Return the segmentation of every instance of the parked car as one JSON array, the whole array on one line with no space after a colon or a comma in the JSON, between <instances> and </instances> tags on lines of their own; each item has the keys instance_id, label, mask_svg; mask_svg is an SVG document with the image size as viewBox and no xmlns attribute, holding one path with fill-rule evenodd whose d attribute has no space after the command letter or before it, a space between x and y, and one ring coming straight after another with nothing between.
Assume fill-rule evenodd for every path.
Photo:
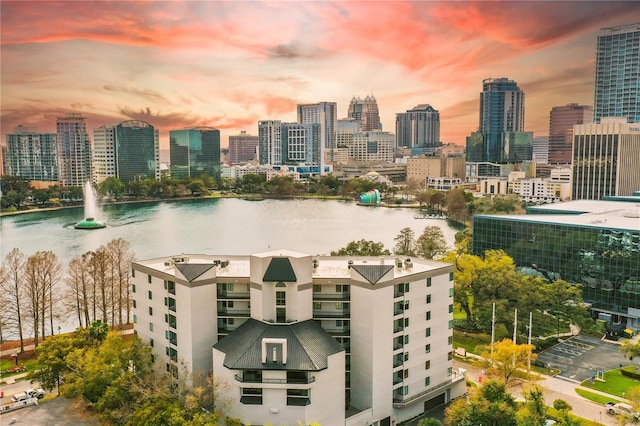
<instances>
[{"instance_id":1,"label":"parked car","mask_svg":"<svg viewBox=\"0 0 640 426\"><path fill-rule=\"evenodd\" d=\"M608 414L615 415L622 415L626 417L632 418L636 421L640 420L640 412L634 411L632 406L626 403L619 403L607 402L605 405Z\"/></svg>"}]
</instances>

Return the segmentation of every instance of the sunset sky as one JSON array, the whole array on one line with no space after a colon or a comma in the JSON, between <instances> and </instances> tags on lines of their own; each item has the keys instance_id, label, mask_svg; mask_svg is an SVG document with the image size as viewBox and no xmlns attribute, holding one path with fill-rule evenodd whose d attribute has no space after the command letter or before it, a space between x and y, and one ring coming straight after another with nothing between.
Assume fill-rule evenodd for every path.
<instances>
[{"instance_id":1,"label":"sunset sky","mask_svg":"<svg viewBox=\"0 0 640 426\"><path fill-rule=\"evenodd\" d=\"M168 130L200 125L218 127L222 133L221 146L227 146L228 136L243 130L257 135L257 120L275 119L296 121L296 104L333 101L338 103L338 118L345 118L351 97L372 94L377 98L384 130L395 132L395 114L427 102L441 112L441 141L463 144L466 136L477 129L479 98L483 79L505 77L516 81L526 95L525 129L537 136L547 135L550 108L568 103L593 104L595 41L600 28L640 22L640 5L636 2L589 1L585 2L455 2L211 1L1 1L1 126L3 142L16 125L37 126L40 132L55 132L55 119L67 112L82 112L88 119L89 133L98 126L133 119L145 120L160 130L161 148L168 149Z\"/></svg>"}]
</instances>

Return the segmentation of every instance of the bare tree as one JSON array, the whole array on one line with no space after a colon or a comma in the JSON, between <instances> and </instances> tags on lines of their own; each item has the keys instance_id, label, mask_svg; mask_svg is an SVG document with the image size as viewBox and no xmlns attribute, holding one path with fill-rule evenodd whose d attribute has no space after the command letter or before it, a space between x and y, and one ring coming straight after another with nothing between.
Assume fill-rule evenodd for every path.
<instances>
[{"instance_id":1,"label":"bare tree","mask_svg":"<svg viewBox=\"0 0 640 426\"><path fill-rule=\"evenodd\" d=\"M53 320L57 313L56 309L61 296L55 291L61 277L62 266L59 261L57 256L51 251L38 251L27 259L25 266L25 296L29 315L32 321L34 336L34 344L38 346L40 336L46 337L46 327L47 319L50 320L51 335L54 329Z\"/></svg>"},{"instance_id":2,"label":"bare tree","mask_svg":"<svg viewBox=\"0 0 640 426\"><path fill-rule=\"evenodd\" d=\"M126 323L129 323L131 307L129 290L130 286L130 266L135 257L134 253L130 245L126 240L120 238L112 240L108 243L107 248L111 255L112 267L112 277L116 284L116 305L114 307L118 314L118 324L123 326L123 311L126 311Z\"/></svg>"},{"instance_id":3,"label":"bare tree","mask_svg":"<svg viewBox=\"0 0 640 426\"><path fill-rule=\"evenodd\" d=\"M94 304L94 316L93 320L96 320L96 304L99 311L101 318L104 323L108 323L111 304L110 283L110 279L109 254L104 246L100 246L96 251L92 252L90 261L91 267L91 272L95 288L94 293L95 297Z\"/></svg>"},{"instance_id":4,"label":"bare tree","mask_svg":"<svg viewBox=\"0 0 640 426\"><path fill-rule=\"evenodd\" d=\"M25 256L19 249L14 248L6 257L0 269L0 290L3 296L1 313L4 323L3 330L8 328L17 332L20 342L20 353L24 352L24 334L22 318L23 314L22 309L22 301L24 276Z\"/></svg>"},{"instance_id":5,"label":"bare tree","mask_svg":"<svg viewBox=\"0 0 640 426\"><path fill-rule=\"evenodd\" d=\"M92 303L93 283L89 261L92 253L88 252L78 256L74 257L69 264L68 269L68 273L65 281L67 285L67 305L71 310L75 310L78 317L79 327L88 327L91 322L90 312L89 311Z\"/></svg>"}]
</instances>

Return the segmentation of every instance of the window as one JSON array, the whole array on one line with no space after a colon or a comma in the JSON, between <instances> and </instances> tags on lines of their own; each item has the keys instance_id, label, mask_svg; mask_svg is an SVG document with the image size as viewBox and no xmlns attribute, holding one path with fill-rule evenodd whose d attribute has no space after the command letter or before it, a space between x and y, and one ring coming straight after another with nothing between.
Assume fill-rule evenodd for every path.
<instances>
[{"instance_id":1,"label":"window","mask_svg":"<svg viewBox=\"0 0 640 426\"><path fill-rule=\"evenodd\" d=\"M313 308L314 310L318 310L321 309L321 305L322 306L320 302L313 302Z\"/></svg>"},{"instance_id":2,"label":"window","mask_svg":"<svg viewBox=\"0 0 640 426\"><path fill-rule=\"evenodd\" d=\"M432 284L431 277L428 277L426 280L426 285L427 287L431 287Z\"/></svg>"},{"instance_id":3,"label":"window","mask_svg":"<svg viewBox=\"0 0 640 426\"><path fill-rule=\"evenodd\" d=\"M407 293L409 292L409 287L410 283L405 283L404 286L404 292Z\"/></svg>"},{"instance_id":4,"label":"window","mask_svg":"<svg viewBox=\"0 0 640 426\"><path fill-rule=\"evenodd\" d=\"M136 278L135 277L135 270L133 269L132 268L131 273L132 277Z\"/></svg>"},{"instance_id":5,"label":"window","mask_svg":"<svg viewBox=\"0 0 640 426\"><path fill-rule=\"evenodd\" d=\"M453 320L449 320L448 323L448 328L451 329L453 328Z\"/></svg>"},{"instance_id":6,"label":"window","mask_svg":"<svg viewBox=\"0 0 640 426\"><path fill-rule=\"evenodd\" d=\"M451 272L449 274L449 281L453 281L454 279L454 274L455 273Z\"/></svg>"},{"instance_id":7,"label":"window","mask_svg":"<svg viewBox=\"0 0 640 426\"><path fill-rule=\"evenodd\" d=\"M150 299L151 301L152 297L152 292L150 289L148 292L148 299Z\"/></svg>"},{"instance_id":8,"label":"window","mask_svg":"<svg viewBox=\"0 0 640 426\"><path fill-rule=\"evenodd\" d=\"M430 365L431 366L430 360L426 360L428 361L425 361L425 368L426 370L430 369Z\"/></svg>"},{"instance_id":9,"label":"window","mask_svg":"<svg viewBox=\"0 0 640 426\"><path fill-rule=\"evenodd\" d=\"M132 284L132 293L136 293L136 288L135 284Z\"/></svg>"},{"instance_id":10,"label":"window","mask_svg":"<svg viewBox=\"0 0 640 426\"><path fill-rule=\"evenodd\" d=\"M152 281L152 276L150 275L148 275L148 283L151 283Z\"/></svg>"},{"instance_id":11,"label":"window","mask_svg":"<svg viewBox=\"0 0 640 426\"><path fill-rule=\"evenodd\" d=\"M134 298L132 301L132 307L135 308L136 308L136 301Z\"/></svg>"},{"instance_id":12,"label":"window","mask_svg":"<svg viewBox=\"0 0 640 426\"><path fill-rule=\"evenodd\" d=\"M403 336L404 338L404 344L408 344L409 342L409 335L405 335Z\"/></svg>"},{"instance_id":13,"label":"window","mask_svg":"<svg viewBox=\"0 0 640 426\"><path fill-rule=\"evenodd\" d=\"M282 306L286 305L286 292L284 291L276 291L276 305L278 306Z\"/></svg>"},{"instance_id":14,"label":"window","mask_svg":"<svg viewBox=\"0 0 640 426\"><path fill-rule=\"evenodd\" d=\"M176 327L177 329L177 320L175 316L170 314L168 316L168 322L170 327L175 329Z\"/></svg>"},{"instance_id":15,"label":"window","mask_svg":"<svg viewBox=\"0 0 640 426\"><path fill-rule=\"evenodd\" d=\"M426 303L429 304L431 303L431 296L432 298L431 294L427 294L426 299Z\"/></svg>"},{"instance_id":16,"label":"window","mask_svg":"<svg viewBox=\"0 0 640 426\"><path fill-rule=\"evenodd\" d=\"M405 301L404 304L404 310L408 310L409 308L409 301Z\"/></svg>"},{"instance_id":17,"label":"window","mask_svg":"<svg viewBox=\"0 0 640 426\"><path fill-rule=\"evenodd\" d=\"M167 336L166 336L170 343L177 346L177 335L175 332L171 331L167 331Z\"/></svg>"},{"instance_id":18,"label":"window","mask_svg":"<svg viewBox=\"0 0 640 426\"><path fill-rule=\"evenodd\" d=\"M448 345L452 345L453 341L453 336L449 336L448 339Z\"/></svg>"},{"instance_id":19,"label":"window","mask_svg":"<svg viewBox=\"0 0 640 426\"><path fill-rule=\"evenodd\" d=\"M454 304L449 304L449 311L447 312L452 313L453 313L454 308L453 305Z\"/></svg>"},{"instance_id":20,"label":"window","mask_svg":"<svg viewBox=\"0 0 640 426\"><path fill-rule=\"evenodd\" d=\"M154 340L151 338L149 341L150 347L154 347Z\"/></svg>"},{"instance_id":21,"label":"window","mask_svg":"<svg viewBox=\"0 0 640 426\"><path fill-rule=\"evenodd\" d=\"M425 387L430 385L430 377L426 377L425 380Z\"/></svg>"},{"instance_id":22,"label":"window","mask_svg":"<svg viewBox=\"0 0 640 426\"><path fill-rule=\"evenodd\" d=\"M292 406L305 406L310 404L310 389L287 389L287 405Z\"/></svg>"},{"instance_id":23,"label":"window","mask_svg":"<svg viewBox=\"0 0 640 426\"><path fill-rule=\"evenodd\" d=\"M336 320L335 323L336 327L343 327L343 325L346 325L346 321L340 320Z\"/></svg>"},{"instance_id":24,"label":"window","mask_svg":"<svg viewBox=\"0 0 640 426\"><path fill-rule=\"evenodd\" d=\"M149 329L152 333L154 330L154 328L153 323L149 323Z\"/></svg>"},{"instance_id":25,"label":"window","mask_svg":"<svg viewBox=\"0 0 640 426\"><path fill-rule=\"evenodd\" d=\"M409 359L409 354L410 353L406 352L404 354L404 361L408 361Z\"/></svg>"},{"instance_id":26,"label":"window","mask_svg":"<svg viewBox=\"0 0 640 426\"><path fill-rule=\"evenodd\" d=\"M247 405L262 405L262 394L263 390L260 388L241 388L241 396L240 403Z\"/></svg>"},{"instance_id":27,"label":"window","mask_svg":"<svg viewBox=\"0 0 640 426\"><path fill-rule=\"evenodd\" d=\"M171 311L176 312L176 300L172 298L168 298L168 309Z\"/></svg>"},{"instance_id":28,"label":"window","mask_svg":"<svg viewBox=\"0 0 640 426\"><path fill-rule=\"evenodd\" d=\"M343 291L342 289L342 285L337 285L335 286L335 290L337 293L341 293Z\"/></svg>"},{"instance_id":29,"label":"window","mask_svg":"<svg viewBox=\"0 0 640 426\"><path fill-rule=\"evenodd\" d=\"M454 352L450 351L448 353L448 360L452 360L453 358L453 353Z\"/></svg>"},{"instance_id":30,"label":"window","mask_svg":"<svg viewBox=\"0 0 640 426\"><path fill-rule=\"evenodd\" d=\"M165 321L165 323L168 323L168 314L166 314L164 315Z\"/></svg>"},{"instance_id":31,"label":"window","mask_svg":"<svg viewBox=\"0 0 640 426\"><path fill-rule=\"evenodd\" d=\"M152 316L153 314L153 308L151 307L148 308L149 312L149 315Z\"/></svg>"},{"instance_id":32,"label":"window","mask_svg":"<svg viewBox=\"0 0 640 426\"><path fill-rule=\"evenodd\" d=\"M431 335L431 329L429 326L427 329L426 327L426 331L425 335L426 337L430 337Z\"/></svg>"},{"instance_id":33,"label":"window","mask_svg":"<svg viewBox=\"0 0 640 426\"><path fill-rule=\"evenodd\" d=\"M175 295L175 282L171 281L168 281L168 288L167 288L169 293Z\"/></svg>"},{"instance_id":34,"label":"window","mask_svg":"<svg viewBox=\"0 0 640 426\"><path fill-rule=\"evenodd\" d=\"M313 292L321 292L322 288L322 286L317 284L314 284L313 287Z\"/></svg>"},{"instance_id":35,"label":"window","mask_svg":"<svg viewBox=\"0 0 640 426\"><path fill-rule=\"evenodd\" d=\"M451 376L452 374L452 367L448 367L447 372L447 376Z\"/></svg>"},{"instance_id":36,"label":"window","mask_svg":"<svg viewBox=\"0 0 640 426\"><path fill-rule=\"evenodd\" d=\"M286 288L286 284L285 283L280 281L280 282L277 283L275 287L280 288Z\"/></svg>"},{"instance_id":37,"label":"window","mask_svg":"<svg viewBox=\"0 0 640 426\"><path fill-rule=\"evenodd\" d=\"M136 323L137 323L137 315L135 314L133 314L133 322Z\"/></svg>"},{"instance_id":38,"label":"window","mask_svg":"<svg viewBox=\"0 0 640 426\"><path fill-rule=\"evenodd\" d=\"M453 297L454 293L454 289L453 288L449 288L449 297Z\"/></svg>"},{"instance_id":39,"label":"window","mask_svg":"<svg viewBox=\"0 0 640 426\"><path fill-rule=\"evenodd\" d=\"M167 306L168 306L168 298L166 297L164 297L164 305Z\"/></svg>"},{"instance_id":40,"label":"window","mask_svg":"<svg viewBox=\"0 0 640 426\"><path fill-rule=\"evenodd\" d=\"M343 310L343 303L339 302L335 303L335 310L339 310L337 311Z\"/></svg>"},{"instance_id":41,"label":"window","mask_svg":"<svg viewBox=\"0 0 640 426\"><path fill-rule=\"evenodd\" d=\"M431 319L431 311L427 311L426 314L426 319L427 321Z\"/></svg>"},{"instance_id":42,"label":"window","mask_svg":"<svg viewBox=\"0 0 640 426\"><path fill-rule=\"evenodd\" d=\"M428 353L426 354L430 353L431 347L431 345L430 344L426 344L425 347L425 353Z\"/></svg>"},{"instance_id":43,"label":"window","mask_svg":"<svg viewBox=\"0 0 640 426\"><path fill-rule=\"evenodd\" d=\"M399 389L398 391L400 395L404 396L408 394L408 386L404 386L400 388Z\"/></svg>"}]
</instances>

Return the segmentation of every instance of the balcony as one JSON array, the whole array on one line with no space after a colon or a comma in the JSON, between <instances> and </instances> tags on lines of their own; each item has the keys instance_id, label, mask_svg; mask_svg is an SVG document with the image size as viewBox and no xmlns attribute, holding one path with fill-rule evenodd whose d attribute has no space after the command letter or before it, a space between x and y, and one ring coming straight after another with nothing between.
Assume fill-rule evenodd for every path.
<instances>
[{"instance_id":1,"label":"balcony","mask_svg":"<svg viewBox=\"0 0 640 426\"><path fill-rule=\"evenodd\" d=\"M251 376L244 376L240 374L236 374L234 377L235 380L241 383L245 383L278 384L309 384L315 382L315 377L311 376L307 378L298 377L294 378L284 378L280 379L270 378L266 378Z\"/></svg>"},{"instance_id":2,"label":"balcony","mask_svg":"<svg viewBox=\"0 0 640 426\"><path fill-rule=\"evenodd\" d=\"M218 300L249 300L250 298L250 293L248 292L234 292L222 290L218 290L216 295Z\"/></svg>"},{"instance_id":3,"label":"balcony","mask_svg":"<svg viewBox=\"0 0 640 426\"><path fill-rule=\"evenodd\" d=\"M222 307L218 308L218 317L244 317L248 318L250 315L250 310L248 309L241 309L227 308Z\"/></svg>"},{"instance_id":4,"label":"balcony","mask_svg":"<svg viewBox=\"0 0 640 426\"><path fill-rule=\"evenodd\" d=\"M465 380L465 374L454 372L454 375L449 379L441 383L428 388L416 394L412 395L402 395L398 392L394 392L393 397L393 404L394 408L402 408L428 395L444 389L461 380Z\"/></svg>"},{"instance_id":5,"label":"balcony","mask_svg":"<svg viewBox=\"0 0 640 426\"><path fill-rule=\"evenodd\" d=\"M313 301L346 301L350 300L350 292L341 292L337 293L333 292L334 293L328 292L313 292Z\"/></svg>"},{"instance_id":6,"label":"balcony","mask_svg":"<svg viewBox=\"0 0 640 426\"><path fill-rule=\"evenodd\" d=\"M350 318L350 310L346 309L341 310L325 311L313 310L313 319L323 319L328 318L326 319L339 318Z\"/></svg>"}]
</instances>

